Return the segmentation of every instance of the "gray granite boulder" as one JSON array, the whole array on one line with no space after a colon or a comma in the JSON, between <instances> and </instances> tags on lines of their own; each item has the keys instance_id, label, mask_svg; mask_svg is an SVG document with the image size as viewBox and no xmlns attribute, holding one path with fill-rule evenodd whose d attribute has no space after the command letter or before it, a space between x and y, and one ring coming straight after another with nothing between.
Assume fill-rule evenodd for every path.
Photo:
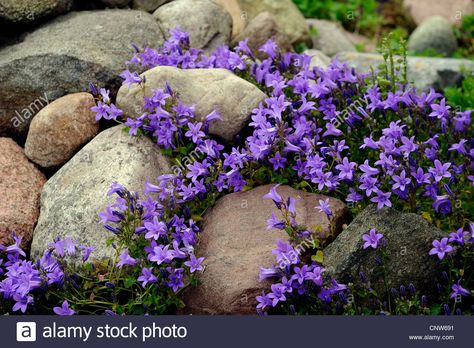
<instances>
[{"instance_id":1,"label":"gray granite boulder","mask_svg":"<svg viewBox=\"0 0 474 348\"><path fill-rule=\"evenodd\" d=\"M257 1L253 0L237 0L242 11L242 15L248 24L259 14L266 11L272 14L276 17L278 24L287 35L289 38L292 44L295 44L303 42L310 44L310 39L308 27L302 14L296 6L291 0L261 0Z\"/></svg>"},{"instance_id":2,"label":"gray granite boulder","mask_svg":"<svg viewBox=\"0 0 474 348\"><path fill-rule=\"evenodd\" d=\"M182 69L164 66L159 66L142 73L146 78L145 88L135 84L131 86L123 85L117 95L117 106L123 110L125 116L137 117L143 114L143 96L151 96L154 90L164 88L164 83L168 82L172 89L178 93L182 102L186 105L195 105L195 117L201 121L216 108L220 113L222 120L213 121L210 126L209 132L220 137L229 142L233 141L235 136L243 129L250 117L252 111L265 98L265 94L259 89L249 82L224 69Z\"/></svg>"},{"instance_id":3,"label":"gray granite boulder","mask_svg":"<svg viewBox=\"0 0 474 348\"><path fill-rule=\"evenodd\" d=\"M443 232L430 224L420 216L412 213L401 213L395 210L387 208L379 210L374 206L369 206L353 220L349 226L324 250L324 265L329 273L340 282L359 282L359 271L364 273L376 291L383 291L382 286L373 276L373 271L375 267L375 254L373 248L363 249L364 242L362 236L368 233L370 229L375 228L378 232L383 234L387 242L387 253L391 259L386 263L388 286L397 288L401 285L407 286L412 282L417 289L426 294L434 290L435 284L433 280L439 275L435 257L428 255L433 240L443 236Z\"/></svg>"},{"instance_id":4,"label":"gray granite boulder","mask_svg":"<svg viewBox=\"0 0 474 348\"><path fill-rule=\"evenodd\" d=\"M444 18L440 16L435 16L427 19L420 24L413 32L410 36L408 42L408 50L418 53L422 53L426 51L433 51L444 56L451 56L457 50L457 41L450 23Z\"/></svg>"},{"instance_id":5,"label":"gray granite boulder","mask_svg":"<svg viewBox=\"0 0 474 348\"><path fill-rule=\"evenodd\" d=\"M421 91L427 91L431 86L437 90L441 90L448 86L458 85L463 77L463 67L468 71L474 70L474 62L467 59L441 58L419 57L408 57L408 79L413 82L415 87ZM350 52L344 52L337 55L340 60L347 63L359 72L370 72L371 65L376 71L379 64L383 63L383 59L381 55L377 54Z\"/></svg>"},{"instance_id":6,"label":"gray granite boulder","mask_svg":"<svg viewBox=\"0 0 474 348\"><path fill-rule=\"evenodd\" d=\"M163 43L164 39L159 27L154 18L149 14L141 11L123 10L78 11L58 18L26 36L23 42L2 48L0 52L0 80L2 84L0 91L0 135L10 135L16 138L25 138L31 119L38 111L52 101L66 94L87 90L89 81L116 91L120 87L121 79L118 75L124 70L126 61L134 54L130 44L134 43L140 46L148 45L156 47Z\"/></svg>"},{"instance_id":7,"label":"gray granite boulder","mask_svg":"<svg viewBox=\"0 0 474 348\"><path fill-rule=\"evenodd\" d=\"M354 52L356 51L355 47L347 37L344 32L344 30L339 23L326 20L308 19L307 22L310 28L313 42L313 48L321 51L325 54L331 57L340 52Z\"/></svg>"},{"instance_id":8,"label":"gray granite boulder","mask_svg":"<svg viewBox=\"0 0 474 348\"><path fill-rule=\"evenodd\" d=\"M282 52L288 52L293 50L293 48L289 38L282 30L279 25L275 16L268 12L262 12L253 19L247 26L240 35L235 38L233 44L236 45L241 41L248 38L248 46L257 57L257 58L264 59L268 57L265 53L259 51L260 47L267 42L267 40L271 39L276 42L276 43Z\"/></svg>"},{"instance_id":9,"label":"gray granite boulder","mask_svg":"<svg viewBox=\"0 0 474 348\"><path fill-rule=\"evenodd\" d=\"M133 0L132 3L132 8L148 12L152 12L156 10L157 8L166 3L172 1L170 0Z\"/></svg>"},{"instance_id":10,"label":"gray granite boulder","mask_svg":"<svg viewBox=\"0 0 474 348\"><path fill-rule=\"evenodd\" d=\"M31 253L33 258L39 257L56 236L62 237L69 236L79 239L82 244L96 247L93 255L94 259L102 259L114 256L114 250L106 245L106 240L113 235L104 229L98 216L99 212L104 211L107 204L107 192L114 181L119 182L132 191L143 191L146 180L153 180L159 175L171 172L169 160L163 155L158 147L149 139L145 137L130 137L123 126L116 126L102 132L83 148L52 177L46 182L41 195L41 208L39 220L34 232Z\"/></svg>"},{"instance_id":11,"label":"gray granite boulder","mask_svg":"<svg viewBox=\"0 0 474 348\"><path fill-rule=\"evenodd\" d=\"M34 22L43 18L64 13L70 10L73 4L74 0L0 0L0 21L2 20L7 23L17 24Z\"/></svg>"},{"instance_id":12,"label":"gray granite boulder","mask_svg":"<svg viewBox=\"0 0 474 348\"><path fill-rule=\"evenodd\" d=\"M211 52L220 45L229 44L232 34L232 16L222 7L210 0L175 0L159 7L153 14L160 26L163 33L168 36L169 31L179 26L183 30L189 33L191 47L203 49L206 51Z\"/></svg>"},{"instance_id":13,"label":"gray granite boulder","mask_svg":"<svg viewBox=\"0 0 474 348\"><path fill-rule=\"evenodd\" d=\"M215 206L205 215L197 255L205 257L205 271L199 276L200 285L189 290L185 295L186 312L194 314L255 314L256 296L269 287L270 281L259 281L259 267L269 267L275 264L275 258L272 253L278 239L288 241L288 235L282 230L267 230L267 221L273 212L279 213L273 202L262 197L275 185L264 185L249 191L229 194L218 200ZM296 209L298 222L314 230L320 228L320 232L327 235L329 231L329 219L315 208L320 199L326 199L327 197L293 189L288 186L281 186L276 190L285 200L289 195L297 200ZM329 203L335 217L336 234L342 230L342 224L346 222L347 210L344 203L331 197ZM302 253L313 245L314 240L311 235L298 248Z\"/></svg>"}]
</instances>

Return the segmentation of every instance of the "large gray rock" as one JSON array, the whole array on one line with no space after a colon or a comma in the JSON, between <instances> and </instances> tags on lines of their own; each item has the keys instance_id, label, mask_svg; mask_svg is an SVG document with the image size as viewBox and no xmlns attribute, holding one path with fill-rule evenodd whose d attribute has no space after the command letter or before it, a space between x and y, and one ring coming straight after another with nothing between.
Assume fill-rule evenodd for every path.
<instances>
[{"instance_id":1,"label":"large gray rock","mask_svg":"<svg viewBox=\"0 0 474 348\"><path fill-rule=\"evenodd\" d=\"M178 93L182 102L186 105L195 105L195 117L201 121L216 108L221 113L222 121L213 121L210 126L209 132L231 142L247 123L253 109L265 98L265 94L252 84L238 77L226 69L182 69L164 66L159 66L142 73L147 78L144 89L136 84L131 86L123 85L117 95L117 106L123 110L125 116L137 117L143 114L143 96L151 96L154 90L164 88L164 83L168 82L172 89Z\"/></svg>"},{"instance_id":2,"label":"large gray rock","mask_svg":"<svg viewBox=\"0 0 474 348\"><path fill-rule=\"evenodd\" d=\"M8 23L25 23L34 22L42 18L60 14L69 11L73 5L73 0L0 0L0 21L2 20Z\"/></svg>"},{"instance_id":3,"label":"large gray rock","mask_svg":"<svg viewBox=\"0 0 474 348\"><path fill-rule=\"evenodd\" d=\"M232 17L225 9L215 3L211 0L176 0L161 6L152 14L157 20L163 32L166 36L170 30L178 26L183 30L189 33L191 47L203 49L209 52L221 45L229 43L232 35Z\"/></svg>"},{"instance_id":4,"label":"large gray rock","mask_svg":"<svg viewBox=\"0 0 474 348\"><path fill-rule=\"evenodd\" d=\"M426 91L433 87L438 90L442 90L446 87L456 85L462 80L463 76L462 69L463 67L470 71L474 70L474 62L467 59L441 58L419 57L408 57L408 79L413 82L415 87L421 91ZM340 61L346 62L353 67L359 72L370 72L371 65L376 70L383 61L382 55L376 54L351 52L344 52L337 55Z\"/></svg>"},{"instance_id":5,"label":"large gray rock","mask_svg":"<svg viewBox=\"0 0 474 348\"><path fill-rule=\"evenodd\" d=\"M273 202L262 197L275 185L265 185L249 191L230 194L218 200L216 204L204 217L198 256L204 256L205 271L200 276L200 285L189 290L185 297L186 312L194 314L255 314L256 296L269 287L270 281L259 282L259 267L269 267L275 264L275 258L272 253L278 239L288 241L286 232L279 230L267 230L267 221L271 216L272 212L279 213ZM324 213L319 212L315 207L321 198L326 200L325 196L295 190L288 186L280 186L277 191L285 200L289 195L297 200L297 222L315 230L320 228L321 234L329 233L329 221ZM336 233L340 232L342 224L345 220L347 211L344 203L331 197L329 203L335 217ZM309 236L305 243L300 245L299 249L302 253L311 247L314 239Z\"/></svg>"},{"instance_id":6,"label":"large gray rock","mask_svg":"<svg viewBox=\"0 0 474 348\"><path fill-rule=\"evenodd\" d=\"M41 210L39 220L34 232L31 253L34 258L40 256L56 236L62 237L69 236L79 239L82 244L96 247L93 257L97 259L113 257L114 250L106 245L106 240L111 237L111 233L106 231L99 221L98 213L105 210L107 203L106 194L112 182L116 181L133 191L142 191L147 180L152 180L162 174L171 172L169 160L162 154L157 146L149 139L145 137L131 137L125 132L123 126L117 126L102 132L82 149L53 176L46 182L41 195Z\"/></svg>"},{"instance_id":7,"label":"large gray rock","mask_svg":"<svg viewBox=\"0 0 474 348\"><path fill-rule=\"evenodd\" d=\"M310 28L316 32L312 36L313 44L313 48L318 49L328 56L332 56L340 52L354 52L356 51L355 47L347 37L344 32L344 29L338 23L327 20L308 19L307 22Z\"/></svg>"},{"instance_id":8,"label":"large gray rock","mask_svg":"<svg viewBox=\"0 0 474 348\"><path fill-rule=\"evenodd\" d=\"M373 288L377 291L382 291L380 282L377 282L373 274L375 266L375 254L373 248L363 249L364 242L362 236L368 233L370 229L375 228L378 232L383 234L387 242L387 253L391 259L385 263L388 286L397 288L401 285L407 286L411 283L425 294L431 292L435 286L433 281L438 275L438 270L436 266L436 259L428 255L433 240L441 237L443 233L418 215L410 213L401 213L395 210L386 208L379 210L374 206L369 206L353 220L349 226L324 250L324 265L329 273L340 282L359 282L359 272L363 272L370 281Z\"/></svg>"},{"instance_id":9,"label":"large gray rock","mask_svg":"<svg viewBox=\"0 0 474 348\"><path fill-rule=\"evenodd\" d=\"M95 104L94 97L88 93L74 93L60 98L43 108L32 120L25 145L25 153L28 158L42 167L47 168L60 166L69 160L80 148L83 145L97 135L99 129L99 125L95 118L95 113L90 110Z\"/></svg>"},{"instance_id":10,"label":"large gray rock","mask_svg":"<svg viewBox=\"0 0 474 348\"><path fill-rule=\"evenodd\" d=\"M132 8L148 12L152 12L156 10L157 8L166 3L172 1L170 0L133 0L132 3Z\"/></svg>"},{"instance_id":11,"label":"large gray rock","mask_svg":"<svg viewBox=\"0 0 474 348\"><path fill-rule=\"evenodd\" d=\"M286 34L282 30L278 24L277 19L270 12L262 12L253 19L247 26L241 34L234 39L234 45L248 37L248 46L257 57L257 58L264 59L268 57L265 53L259 51L260 47L267 42L267 40L271 39L276 42L282 53L283 52L288 52L293 50L290 40Z\"/></svg>"},{"instance_id":12,"label":"large gray rock","mask_svg":"<svg viewBox=\"0 0 474 348\"><path fill-rule=\"evenodd\" d=\"M122 79L117 76L125 69L125 61L130 60L132 53L131 44L157 46L163 43L164 39L158 25L152 16L141 11L123 10L103 10L71 13L46 24L26 37L22 43L0 49L0 80L2 84L0 91L0 135L10 135L20 138L25 138L31 118L48 103L66 94L87 90L88 83L92 82L117 91Z\"/></svg>"},{"instance_id":13,"label":"large gray rock","mask_svg":"<svg viewBox=\"0 0 474 348\"><path fill-rule=\"evenodd\" d=\"M253 0L237 0L241 8L243 17L248 23L252 20L259 14L265 11L269 12L275 16L279 25L289 38L292 44L304 42L309 44L311 40L309 34L308 27L303 16L299 10L291 0L261 0L257 1Z\"/></svg>"},{"instance_id":14,"label":"large gray rock","mask_svg":"<svg viewBox=\"0 0 474 348\"><path fill-rule=\"evenodd\" d=\"M444 18L440 16L435 16L427 19L416 28L410 36L408 42L408 50L418 53L422 53L426 51L434 51L445 56L451 56L457 50L457 41L452 29L451 24Z\"/></svg>"},{"instance_id":15,"label":"large gray rock","mask_svg":"<svg viewBox=\"0 0 474 348\"><path fill-rule=\"evenodd\" d=\"M0 245L9 245L13 241L11 237L13 232L22 238L22 246L27 247L31 241L34 227L38 219L40 202L40 194L43 186L46 181L45 177L26 157L22 148L9 138L0 138L0 193L2 198L0 200Z\"/></svg>"}]
</instances>

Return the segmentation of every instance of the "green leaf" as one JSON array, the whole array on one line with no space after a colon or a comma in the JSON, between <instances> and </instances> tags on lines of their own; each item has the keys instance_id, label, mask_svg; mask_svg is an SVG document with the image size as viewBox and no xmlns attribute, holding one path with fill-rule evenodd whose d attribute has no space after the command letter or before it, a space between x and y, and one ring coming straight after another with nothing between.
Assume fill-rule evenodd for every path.
<instances>
[{"instance_id":1,"label":"green leaf","mask_svg":"<svg viewBox=\"0 0 474 348\"><path fill-rule=\"evenodd\" d=\"M439 315L441 311L441 305L439 304L433 304L430 308L430 314L433 315Z\"/></svg>"},{"instance_id":2,"label":"green leaf","mask_svg":"<svg viewBox=\"0 0 474 348\"><path fill-rule=\"evenodd\" d=\"M128 289L129 288L133 286L136 282L136 279L132 277L127 277L124 281L124 287Z\"/></svg>"},{"instance_id":3,"label":"green leaf","mask_svg":"<svg viewBox=\"0 0 474 348\"><path fill-rule=\"evenodd\" d=\"M314 261L318 263L323 263L324 259L324 255L322 251L320 250L318 250L314 256L313 254L311 258L312 260L313 261Z\"/></svg>"}]
</instances>

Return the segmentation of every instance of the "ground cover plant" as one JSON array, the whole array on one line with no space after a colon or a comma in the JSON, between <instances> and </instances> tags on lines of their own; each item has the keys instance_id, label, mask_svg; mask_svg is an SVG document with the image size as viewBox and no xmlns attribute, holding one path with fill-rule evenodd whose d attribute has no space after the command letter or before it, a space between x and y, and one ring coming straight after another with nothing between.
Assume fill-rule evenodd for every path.
<instances>
[{"instance_id":1,"label":"ground cover plant","mask_svg":"<svg viewBox=\"0 0 474 348\"><path fill-rule=\"evenodd\" d=\"M119 183L112 183L108 196L113 200L100 215L106 233L110 233L109 247L115 249L115 259L102 263L88 261L93 246L80 246L72 239L54 240L39 262L26 260L17 237L13 245L2 248L0 293L4 312L75 314L149 314L172 313L183 307L180 295L187 286L199 286L197 274L204 270L205 261L199 255L199 223L207 209L222 195L270 183L276 184L267 196L283 214L269 217L269 227L285 230L290 238L289 242L277 242L275 267L261 270L261 279L272 278L275 284L258 298L257 313L322 314L470 314L474 287L472 278L474 229L473 219L474 145L470 110L457 110L448 104L444 96L432 89L426 92L416 91L407 81L405 60L395 61L392 49L387 46L383 52L386 63L380 70L361 74L335 59L327 69L310 66L311 57L301 54L281 52L271 39L260 48L267 58L259 62L243 40L233 49L224 46L209 55L190 47L188 34L175 28L166 43L158 49L135 47L136 52L122 76L124 84L145 86L147 81L136 72L159 66L173 66L181 68L224 68L258 86L268 97L252 113L248 135L233 145L226 145L208 134L209 125L220 117L219 110L212 111L205 120L197 121L193 105L184 105L176 92L167 84L143 99L144 113L127 119L112 102L108 91L90 85L98 104L93 109L99 119L123 121L131 136L149 136L168 155L179 163L197 148L202 156L177 172L163 175L148 183L142 193L131 192ZM445 283L432 285L439 289L437 298L428 298L409 283L401 289L391 289L388 283L386 293L375 293L371 287L356 288L330 278L321 264L323 241L302 257L290 258L294 245L312 231L298 223L293 198L278 195L278 184L337 197L347 202L353 217L369 205L417 213L447 233L445 238L432 241L431 256L439 260L439 272ZM391 258L383 252L388 241L379 231L369 230L364 237L364 248L373 249L377 264L375 272L383 278L383 264ZM331 217L331 207L322 200L317 208Z\"/></svg>"}]
</instances>

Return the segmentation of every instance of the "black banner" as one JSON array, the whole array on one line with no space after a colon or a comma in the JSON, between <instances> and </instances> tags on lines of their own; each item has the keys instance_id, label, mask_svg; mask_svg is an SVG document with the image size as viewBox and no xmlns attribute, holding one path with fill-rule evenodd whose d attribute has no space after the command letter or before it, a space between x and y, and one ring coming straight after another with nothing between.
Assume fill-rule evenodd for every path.
<instances>
[{"instance_id":1,"label":"black banner","mask_svg":"<svg viewBox=\"0 0 474 348\"><path fill-rule=\"evenodd\" d=\"M274 316L270 317L208 316L165 316L91 317L85 316L67 317L45 316L2 316L0 320L1 347L104 347L237 347L272 347L324 347L394 347L398 348L413 347L472 347L474 317L361 317L321 316L292 317Z\"/></svg>"}]
</instances>

